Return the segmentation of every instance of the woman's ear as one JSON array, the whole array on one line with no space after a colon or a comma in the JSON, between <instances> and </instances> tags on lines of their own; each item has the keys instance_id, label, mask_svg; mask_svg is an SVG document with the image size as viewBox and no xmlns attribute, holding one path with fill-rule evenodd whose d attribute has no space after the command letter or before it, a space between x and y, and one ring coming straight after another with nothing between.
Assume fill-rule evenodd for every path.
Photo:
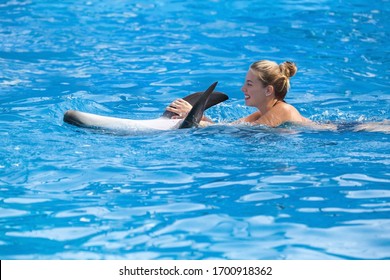
<instances>
[{"instance_id":1,"label":"woman's ear","mask_svg":"<svg viewBox=\"0 0 390 280\"><path fill-rule=\"evenodd\" d=\"M269 96L274 93L274 87L272 85L268 85L266 88L266 96Z\"/></svg>"}]
</instances>

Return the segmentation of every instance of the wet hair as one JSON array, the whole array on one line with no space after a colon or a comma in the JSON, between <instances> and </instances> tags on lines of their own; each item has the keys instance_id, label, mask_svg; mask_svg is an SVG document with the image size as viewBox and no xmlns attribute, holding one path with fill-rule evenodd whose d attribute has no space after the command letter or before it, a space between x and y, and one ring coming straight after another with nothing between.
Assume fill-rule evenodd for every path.
<instances>
[{"instance_id":1,"label":"wet hair","mask_svg":"<svg viewBox=\"0 0 390 280\"><path fill-rule=\"evenodd\" d=\"M282 63L278 65L278 64L272 61L266 60L261 60L253 63L250 68L258 78L265 86L272 85L274 89L276 99L283 101L290 87L290 77L294 76L297 71L297 66L292 62L287 61Z\"/></svg>"}]
</instances>

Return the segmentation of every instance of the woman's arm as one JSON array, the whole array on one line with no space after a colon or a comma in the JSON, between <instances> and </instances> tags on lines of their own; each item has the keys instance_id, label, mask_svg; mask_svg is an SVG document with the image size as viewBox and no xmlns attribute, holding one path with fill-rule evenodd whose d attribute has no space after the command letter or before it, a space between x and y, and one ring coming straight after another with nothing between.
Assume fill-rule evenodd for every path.
<instances>
[{"instance_id":1,"label":"woman's arm","mask_svg":"<svg viewBox=\"0 0 390 280\"><path fill-rule=\"evenodd\" d=\"M166 110L174 113L178 115L176 116L171 117L176 119L180 118L185 118L188 114L191 109L192 109L192 105L183 99L175 99L166 109Z\"/></svg>"},{"instance_id":2,"label":"woman's arm","mask_svg":"<svg viewBox=\"0 0 390 280\"><path fill-rule=\"evenodd\" d=\"M173 116L172 118L177 119L181 119L186 117L191 110L192 109L192 105L190 103L183 99L178 99L174 101L166 108L166 110L177 114L177 116ZM212 123L212 120L203 115L202 120L201 118L202 121Z\"/></svg>"}]
</instances>

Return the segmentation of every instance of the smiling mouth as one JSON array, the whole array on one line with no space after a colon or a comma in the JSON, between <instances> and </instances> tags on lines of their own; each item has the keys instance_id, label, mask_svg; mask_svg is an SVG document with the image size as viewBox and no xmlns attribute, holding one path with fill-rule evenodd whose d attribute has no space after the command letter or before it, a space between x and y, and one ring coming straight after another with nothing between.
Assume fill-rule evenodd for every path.
<instances>
[{"instance_id":1,"label":"smiling mouth","mask_svg":"<svg viewBox=\"0 0 390 280\"><path fill-rule=\"evenodd\" d=\"M245 100L249 99L251 97L248 95L244 95Z\"/></svg>"}]
</instances>

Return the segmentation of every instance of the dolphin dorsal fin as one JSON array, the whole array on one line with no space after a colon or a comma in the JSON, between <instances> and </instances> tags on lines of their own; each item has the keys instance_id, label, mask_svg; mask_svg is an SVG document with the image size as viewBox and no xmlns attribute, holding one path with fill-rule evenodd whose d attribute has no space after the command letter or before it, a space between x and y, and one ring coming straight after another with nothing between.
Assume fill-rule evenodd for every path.
<instances>
[{"instance_id":1,"label":"dolphin dorsal fin","mask_svg":"<svg viewBox=\"0 0 390 280\"><path fill-rule=\"evenodd\" d=\"M205 110L206 110L211 107L216 105L229 99L228 95L222 92L218 92L214 91L210 96L207 102L206 103ZM193 106L194 106L199 99L203 94L205 92L196 92L182 98ZM165 110L161 117L172 118L172 116L177 116L177 114L167 110Z\"/></svg>"},{"instance_id":2,"label":"dolphin dorsal fin","mask_svg":"<svg viewBox=\"0 0 390 280\"><path fill-rule=\"evenodd\" d=\"M218 82L214 82L199 98L197 102L195 103L185 119L183 121L179 127L179 129L195 127L198 126L202 118L204 112L206 108L206 105L210 97L210 96L215 88L217 86Z\"/></svg>"}]
</instances>

